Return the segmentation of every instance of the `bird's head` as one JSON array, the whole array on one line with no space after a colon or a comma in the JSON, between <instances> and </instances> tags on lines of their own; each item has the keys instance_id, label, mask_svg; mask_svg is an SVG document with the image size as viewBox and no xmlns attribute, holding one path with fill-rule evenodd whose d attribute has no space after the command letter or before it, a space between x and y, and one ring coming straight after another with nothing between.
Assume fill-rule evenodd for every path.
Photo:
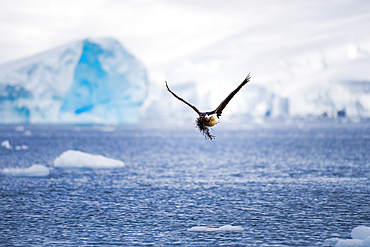
<instances>
[{"instance_id":1,"label":"bird's head","mask_svg":"<svg viewBox=\"0 0 370 247\"><path fill-rule=\"evenodd\" d=\"M202 131L206 128L207 128L206 122L207 118L207 114L205 113L200 113L198 118L196 120L196 124L200 131Z\"/></svg>"}]
</instances>

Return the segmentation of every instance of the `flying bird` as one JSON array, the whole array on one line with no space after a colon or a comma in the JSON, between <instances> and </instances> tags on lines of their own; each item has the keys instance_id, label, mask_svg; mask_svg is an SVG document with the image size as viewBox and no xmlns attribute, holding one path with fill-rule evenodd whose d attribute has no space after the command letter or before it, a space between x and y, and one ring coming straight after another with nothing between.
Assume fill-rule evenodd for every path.
<instances>
[{"instance_id":1,"label":"flying bird","mask_svg":"<svg viewBox=\"0 0 370 247\"><path fill-rule=\"evenodd\" d=\"M226 98L215 110L207 112L201 112L194 106L178 96L175 93L171 91L166 80L165 82L167 89L174 97L183 102L195 111L199 116L196 120L195 122L196 126L199 130L205 137L206 139L210 139L211 140L215 138L215 136L211 135L209 129L209 127L211 127L217 124L222 113L222 112L227 105L230 101L241 88L250 81L250 74L249 72L247 76L244 80L236 89L229 94Z\"/></svg>"}]
</instances>

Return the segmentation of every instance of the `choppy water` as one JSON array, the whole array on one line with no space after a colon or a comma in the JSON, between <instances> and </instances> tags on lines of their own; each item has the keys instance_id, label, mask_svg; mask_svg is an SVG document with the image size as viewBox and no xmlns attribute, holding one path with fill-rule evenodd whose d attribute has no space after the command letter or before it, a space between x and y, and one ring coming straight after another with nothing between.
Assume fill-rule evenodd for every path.
<instances>
[{"instance_id":1,"label":"choppy water","mask_svg":"<svg viewBox=\"0 0 370 247\"><path fill-rule=\"evenodd\" d=\"M0 126L0 142L7 139L11 145L27 145L29 150L0 150L0 169L8 167L28 167L34 164L42 164L50 168L50 174L45 177L0 177L0 245L18 246L47 245L57 246L110 245L133 246L172 246L320 246L327 239L333 237L350 238L350 230L359 225L370 225L370 124L340 124L316 125L312 124L299 126L259 127L242 130L229 130L216 127L214 133L217 137L213 142L205 140L195 129L178 130L150 129L131 127L118 127L110 129L97 129L93 127L53 126L25 126L24 130L15 126ZM126 167L119 169L53 169L53 160L69 148L125 161ZM226 225L241 226L243 231L188 231L194 226L221 227Z\"/></svg>"}]
</instances>

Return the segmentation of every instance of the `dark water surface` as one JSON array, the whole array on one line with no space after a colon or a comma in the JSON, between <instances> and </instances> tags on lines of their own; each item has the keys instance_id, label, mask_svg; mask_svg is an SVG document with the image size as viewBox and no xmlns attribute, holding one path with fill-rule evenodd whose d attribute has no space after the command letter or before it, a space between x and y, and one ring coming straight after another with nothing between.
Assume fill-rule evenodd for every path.
<instances>
[{"instance_id":1,"label":"dark water surface","mask_svg":"<svg viewBox=\"0 0 370 247\"><path fill-rule=\"evenodd\" d=\"M107 246L112 245L135 246L320 246L326 239L334 237L349 238L351 230L358 225L370 225L370 124L361 124L291 125L275 127L258 127L241 130L229 130L216 127L213 133L218 137L213 141L207 141L194 129L150 129L135 127L119 127L108 129L68 126L25 126L25 131L9 125L0 126L0 142L7 140L13 145L28 145L28 150L0 150L0 169L12 167L29 167L34 164L42 164L51 169L47 177L12 177L0 176L0 244L6 246L31 246L35 245L68 246ZM126 167L119 169L53 169L53 160L69 148L125 161ZM227 225L244 227L244 231L187 231L196 226L221 227Z\"/></svg>"}]
</instances>

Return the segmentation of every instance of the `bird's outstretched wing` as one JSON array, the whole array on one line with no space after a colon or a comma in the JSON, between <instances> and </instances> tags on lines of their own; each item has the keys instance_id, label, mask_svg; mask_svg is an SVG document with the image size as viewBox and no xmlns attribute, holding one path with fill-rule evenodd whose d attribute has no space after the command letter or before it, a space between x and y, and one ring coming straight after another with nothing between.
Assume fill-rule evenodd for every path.
<instances>
[{"instance_id":1,"label":"bird's outstretched wing","mask_svg":"<svg viewBox=\"0 0 370 247\"><path fill-rule=\"evenodd\" d=\"M223 110L229 102L234 96L245 84L249 82L251 77L249 72L247 76L245 79L234 91L230 93L228 97L218 106L214 112L216 113L218 117L220 117L222 113Z\"/></svg>"},{"instance_id":2,"label":"bird's outstretched wing","mask_svg":"<svg viewBox=\"0 0 370 247\"><path fill-rule=\"evenodd\" d=\"M194 106L189 103L175 94L175 93L171 91L167 84L167 81L165 81L167 89L171 94L179 100L183 102L193 109L195 111L200 115L200 111Z\"/></svg>"}]
</instances>

